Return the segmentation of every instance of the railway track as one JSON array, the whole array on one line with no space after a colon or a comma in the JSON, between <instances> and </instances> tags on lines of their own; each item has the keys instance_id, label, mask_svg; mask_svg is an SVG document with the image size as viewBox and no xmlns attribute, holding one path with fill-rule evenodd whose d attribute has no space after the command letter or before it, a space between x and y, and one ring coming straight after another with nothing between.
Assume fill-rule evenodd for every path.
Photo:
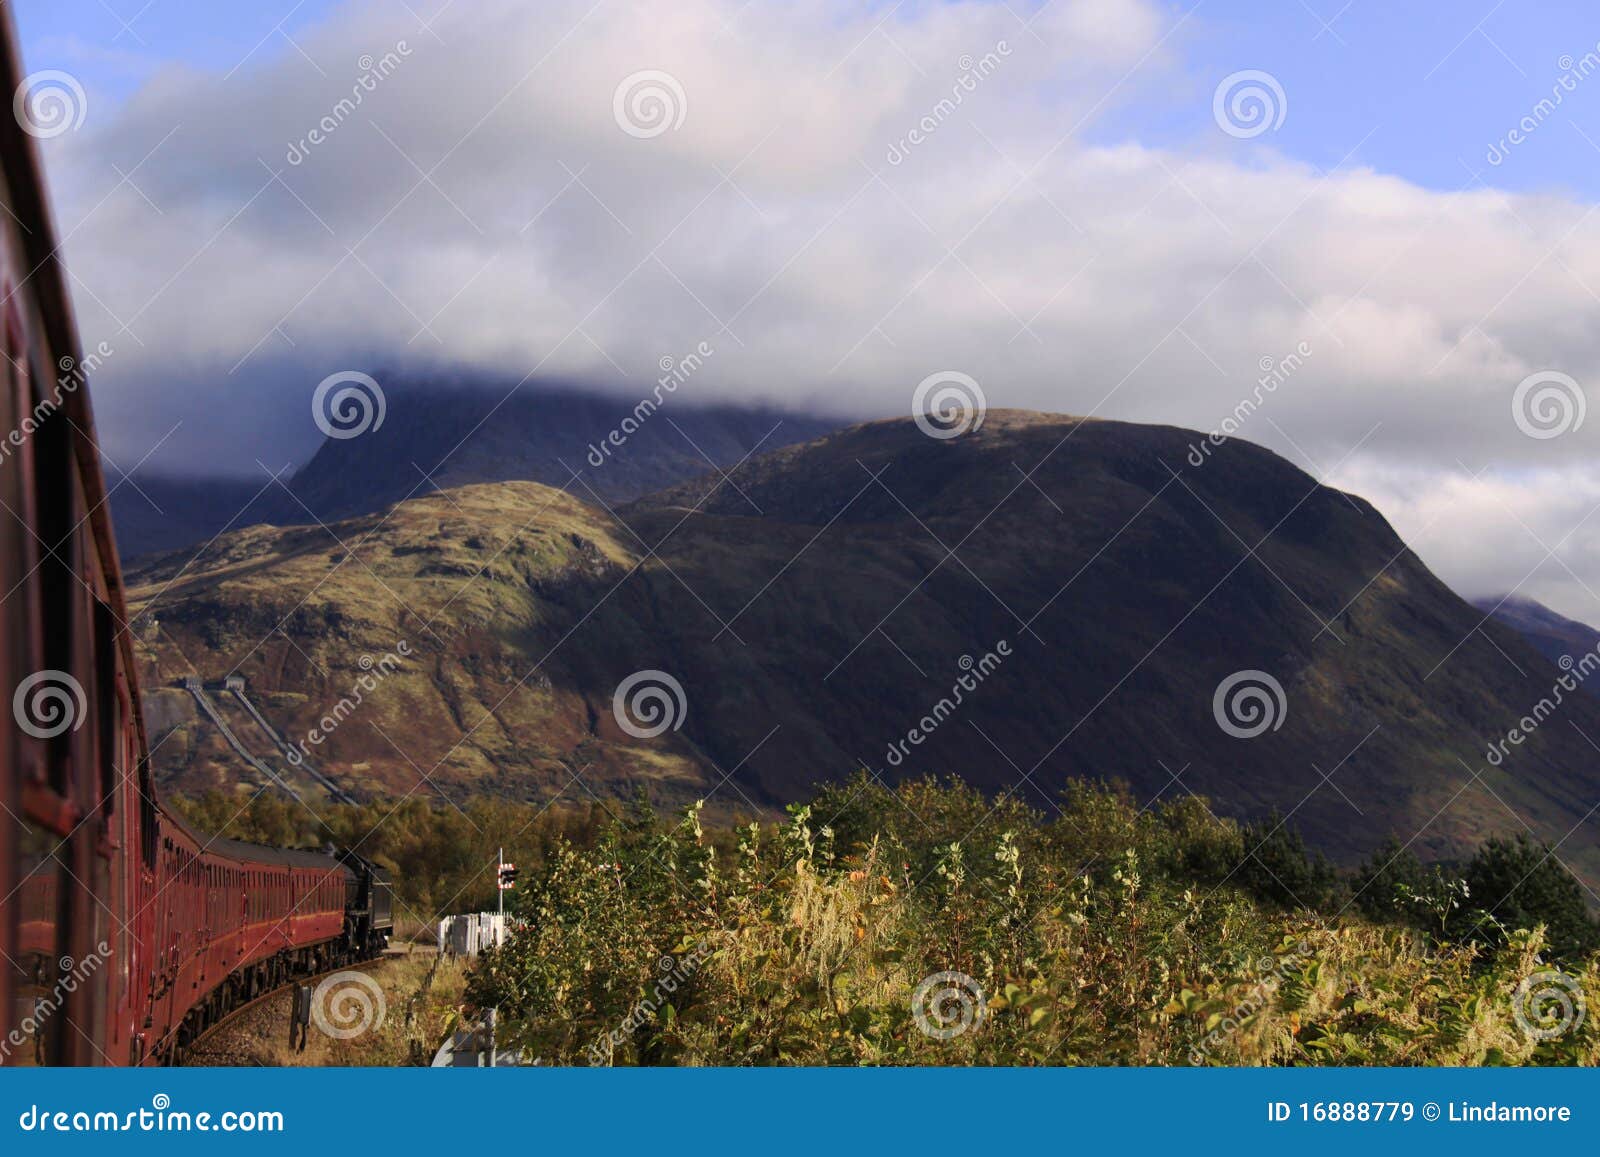
<instances>
[{"instance_id":1,"label":"railway track","mask_svg":"<svg viewBox=\"0 0 1600 1157\"><path fill-rule=\"evenodd\" d=\"M288 993L297 985L312 984L340 972L369 971L391 957L387 953L366 961L326 970L307 977L299 977L266 992L241 1005L208 1027L184 1048L175 1053L176 1064L181 1067L189 1065L192 1057L220 1035L226 1029L239 1026L253 1011L261 1009L269 1002Z\"/></svg>"}]
</instances>

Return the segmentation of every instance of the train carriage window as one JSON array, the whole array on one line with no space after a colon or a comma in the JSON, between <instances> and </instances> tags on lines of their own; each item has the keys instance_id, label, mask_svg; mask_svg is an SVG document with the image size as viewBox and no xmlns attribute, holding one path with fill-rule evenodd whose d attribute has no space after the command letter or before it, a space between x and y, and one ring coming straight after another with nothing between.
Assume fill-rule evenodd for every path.
<instances>
[{"instance_id":1,"label":"train carriage window","mask_svg":"<svg viewBox=\"0 0 1600 1157\"><path fill-rule=\"evenodd\" d=\"M53 409L39 422L31 439L38 537L41 544L38 577L42 622L53 625L44 635L42 669L74 673L80 680L88 676L82 659L84 622L82 608L87 596L75 572L83 569L76 511L79 506L75 456L72 449L72 429L65 412ZM79 747L78 732L70 728L51 740L50 785L61 797L70 800L74 795L72 750ZM34 383L34 393L51 386L48 375Z\"/></svg>"},{"instance_id":2,"label":"train carriage window","mask_svg":"<svg viewBox=\"0 0 1600 1157\"><path fill-rule=\"evenodd\" d=\"M102 822L108 825L114 812L120 773L120 738L121 716L118 684L115 617L109 606L97 599L93 602L93 628L95 655L96 693L95 709L99 749L97 753L100 774L98 778L99 804Z\"/></svg>"},{"instance_id":3,"label":"train carriage window","mask_svg":"<svg viewBox=\"0 0 1600 1157\"><path fill-rule=\"evenodd\" d=\"M22 1042L4 1059L7 1064L27 1066L60 1063L67 1059L67 1015L57 1016L67 997L58 965L67 950L63 906L68 902L65 869L57 854L65 854L66 842L39 825L25 822L19 831L18 866L21 881L15 897L17 952L4 966L10 971L12 1003L4 1012L6 1039Z\"/></svg>"}]
</instances>

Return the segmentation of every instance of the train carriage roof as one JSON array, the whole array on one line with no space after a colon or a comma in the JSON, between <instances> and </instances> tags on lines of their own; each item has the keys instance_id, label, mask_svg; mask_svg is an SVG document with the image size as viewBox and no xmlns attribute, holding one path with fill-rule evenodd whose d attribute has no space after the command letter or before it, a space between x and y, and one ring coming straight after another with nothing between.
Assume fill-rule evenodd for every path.
<instances>
[{"instance_id":1,"label":"train carriage roof","mask_svg":"<svg viewBox=\"0 0 1600 1157\"><path fill-rule=\"evenodd\" d=\"M308 868L323 870L340 869L348 873L349 869L335 856L309 849L283 849L226 838L216 837L201 841L205 854L221 856L249 864L279 867Z\"/></svg>"}]
</instances>

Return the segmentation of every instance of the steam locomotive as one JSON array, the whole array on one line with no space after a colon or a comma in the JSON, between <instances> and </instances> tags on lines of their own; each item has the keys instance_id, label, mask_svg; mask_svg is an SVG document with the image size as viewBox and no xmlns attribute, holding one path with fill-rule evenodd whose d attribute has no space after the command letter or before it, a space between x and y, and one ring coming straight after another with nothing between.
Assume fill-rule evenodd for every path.
<instances>
[{"instance_id":1,"label":"steam locomotive","mask_svg":"<svg viewBox=\"0 0 1600 1157\"><path fill-rule=\"evenodd\" d=\"M172 1062L196 1037L230 1010L282 983L381 954L392 927L392 882L385 871L357 854L275 849L200 835L164 806L152 778L130 631L86 381L108 350L81 350L35 147L20 105L24 79L9 11L0 15L0 92L20 96L0 122L0 480L0 825L0 1064L133 1065Z\"/></svg>"}]
</instances>

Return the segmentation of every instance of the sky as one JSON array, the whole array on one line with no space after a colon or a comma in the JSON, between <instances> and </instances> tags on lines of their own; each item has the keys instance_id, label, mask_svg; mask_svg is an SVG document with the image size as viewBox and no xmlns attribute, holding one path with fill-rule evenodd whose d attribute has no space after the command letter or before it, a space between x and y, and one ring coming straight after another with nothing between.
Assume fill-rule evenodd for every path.
<instances>
[{"instance_id":1,"label":"sky","mask_svg":"<svg viewBox=\"0 0 1600 1157\"><path fill-rule=\"evenodd\" d=\"M39 133L85 343L108 346L93 388L106 451L120 469L248 474L308 458L322 436L309 403L328 375L579 382L625 398L646 392L665 360L712 347L685 397L758 401L847 418L908 414L918 382L949 370L979 382L986 402L1225 432L1269 446L1322 480L1367 496L1440 575L1468 597L1514 590L1600 624L1600 415L1583 421L1600 354L1600 19L1578 3L1076 0L947 3L563 0L429 0L185 3L174 0L11 0L29 72L65 95L66 118Z\"/></svg>"}]
</instances>

